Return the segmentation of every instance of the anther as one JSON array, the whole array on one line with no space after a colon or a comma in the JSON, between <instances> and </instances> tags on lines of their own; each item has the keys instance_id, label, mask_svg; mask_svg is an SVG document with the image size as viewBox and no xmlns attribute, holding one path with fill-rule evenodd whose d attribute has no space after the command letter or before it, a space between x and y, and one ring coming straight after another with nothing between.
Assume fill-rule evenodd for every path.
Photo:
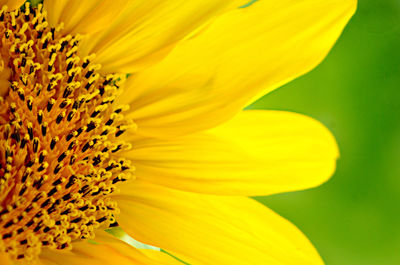
<instances>
[{"instance_id":1,"label":"anther","mask_svg":"<svg viewBox=\"0 0 400 265\"><path fill-rule=\"evenodd\" d=\"M78 128L78 130L76 130L76 134L75 137L78 137L83 131L87 129L85 125L82 129L82 127Z\"/></svg>"},{"instance_id":2,"label":"anther","mask_svg":"<svg viewBox=\"0 0 400 265\"><path fill-rule=\"evenodd\" d=\"M96 166L102 162L101 157L99 156L97 156L93 158L93 162L92 165L95 166Z\"/></svg>"},{"instance_id":3,"label":"anther","mask_svg":"<svg viewBox=\"0 0 400 265\"><path fill-rule=\"evenodd\" d=\"M57 116L56 121L57 124L60 124L63 119L64 118L66 114L65 115L65 111L62 112Z\"/></svg>"},{"instance_id":4,"label":"anther","mask_svg":"<svg viewBox=\"0 0 400 265\"><path fill-rule=\"evenodd\" d=\"M56 144L59 140L59 137L58 136L54 137L51 141L50 145L50 149L53 150Z\"/></svg>"},{"instance_id":5,"label":"anther","mask_svg":"<svg viewBox=\"0 0 400 265\"><path fill-rule=\"evenodd\" d=\"M12 156L12 153L9 146L6 146L5 155L6 161L7 159L7 158Z\"/></svg>"},{"instance_id":6,"label":"anther","mask_svg":"<svg viewBox=\"0 0 400 265\"><path fill-rule=\"evenodd\" d=\"M39 163L43 163L45 158L46 158L47 154L47 152L48 151L44 150L40 153L39 158Z\"/></svg>"},{"instance_id":7,"label":"anther","mask_svg":"<svg viewBox=\"0 0 400 265\"><path fill-rule=\"evenodd\" d=\"M44 138L45 137L47 132L48 124L47 122L44 122L41 127L41 131Z\"/></svg>"},{"instance_id":8,"label":"anther","mask_svg":"<svg viewBox=\"0 0 400 265\"><path fill-rule=\"evenodd\" d=\"M90 132L91 131L97 127L96 123L93 121L92 121L88 123L87 126L86 132Z\"/></svg>"},{"instance_id":9,"label":"anther","mask_svg":"<svg viewBox=\"0 0 400 265\"><path fill-rule=\"evenodd\" d=\"M31 96L29 96L27 100L27 106L30 111L32 111L33 105L32 106L33 102L33 97Z\"/></svg>"},{"instance_id":10,"label":"anther","mask_svg":"<svg viewBox=\"0 0 400 265\"><path fill-rule=\"evenodd\" d=\"M53 196L53 195L58 191L56 187L53 187L55 188L51 189L47 195L49 197Z\"/></svg>"},{"instance_id":11,"label":"anther","mask_svg":"<svg viewBox=\"0 0 400 265\"><path fill-rule=\"evenodd\" d=\"M35 163L35 161L34 160L30 160L26 163L26 167L28 168L32 167Z\"/></svg>"},{"instance_id":12,"label":"anther","mask_svg":"<svg viewBox=\"0 0 400 265\"><path fill-rule=\"evenodd\" d=\"M38 190L41 188L44 183L45 180L44 177L41 177L41 178L35 181L32 186L36 188Z\"/></svg>"},{"instance_id":13,"label":"anther","mask_svg":"<svg viewBox=\"0 0 400 265\"><path fill-rule=\"evenodd\" d=\"M87 142L83 147L82 150L83 154L85 152L94 145L93 141L89 141L91 142Z\"/></svg>"},{"instance_id":14,"label":"anther","mask_svg":"<svg viewBox=\"0 0 400 265\"><path fill-rule=\"evenodd\" d=\"M71 195L72 194L68 193L67 194L62 197L62 199L65 201L69 201L67 200L71 199ZM70 187L66 187L67 189ZM68 186L69 181L67 184ZM72 187L72 184L71 185Z\"/></svg>"},{"instance_id":15,"label":"anther","mask_svg":"<svg viewBox=\"0 0 400 265\"><path fill-rule=\"evenodd\" d=\"M35 86L35 91L37 91L36 96L38 97L41 93L42 89L42 85L38 84L36 85Z\"/></svg>"},{"instance_id":16,"label":"anther","mask_svg":"<svg viewBox=\"0 0 400 265\"><path fill-rule=\"evenodd\" d=\"M70 99L66 99L64 100L60 103L59 108L64 108L71 103L71 100Z\"/></svg>"},{"instance_id":17,"label":"anther","mask_svg":"<svg viewBox=\"0 0 400 265\"><path fill-rule=\"evenodd\" d=\"M3 235L2 238L4 240L8 238L11 238L12 237L12 233L7 233Z\"/></svg>"},{"instance_id":18,"label":"anther","mask_svg":"<svg viewBox=\"0 0 400 265\"><path fill-rule=\"evenodd\" d=\"M20 144L20 148L23 149L28 141L29 141L29 136L27 133L24 137L24 139L23 137Z\"/></svg>"},{"instance_id":19,"label":"anther","mask_svg":"<svg viewBox=\"0 0 400 265\"><path fill-rule=\"evenodd\" d=\"M24 91L21 87L20 90L19 88L17 92L18 94L18 95L21 100L22 101L26 100L25 99Z\"/></svg>"},{"instance_id":20,"label":"anther","mask_svg":"<svg viewBox=\"0 0 400 265\"><path fill-rule=\"evenodd\" d=\"M72 175L69 180L65 187L67 189L71 187L72 185L76 183L77 177L73 175ZM63 199L65 200L64 197Z\"/></svg>"},{"instance_id":21,"label":"anther","mask_svg":"<svg viewBox=\"0 0 400 265\"><path fill-rule=\"evenodd\" d=\"M13 138L18 144L20 141L20 132L19 128L16 127L14 130L13 134L11 136L12 140Z\"/></svg>"},{"instance_id":22,"label":"anther","mask_svg":"<svg viewBox=\"0 0 400 265\"><path fill-rule=\"evenodd\" d=\"M93 118L97 116L97 115L101 112L96 110L91 114L91 118Z\"/></svg>"},{"instance_id":23,"label":"anther","mask_svg":"<svg viewBox=\"0 0 400 265\"><path fill-rule=\"evenodd\" d=\"M110 119L104 124L108 126L113 125L111 124L115 121L112 119Z\"/></svg>"},{"instance_id":24,"label":"anther","mask_svg":"<svg viewBox=\"0 0 400 265\"><path fill-rule=\"evenodd\" d=\"M39 145L39 140L36 136L33 140L33 151L36 153L38 151Z\"/></svg>"},{"instance_id":25,"label":"anther","mask_svg":"<svg viewBox=\"0 0 400 265\"><path fill-rule=\"evenodd\" d=\"M37 116L37 120L40 126L41 122L42 124L43 118L43 111L41 110L39 110Z\"/></svg>"},{"instance_id":26,"label":"anther","mask_svg":"<svg viewBox=\"0 0 400 265\"><path fill-rule=\"evenodd\" d=\"M71 140L74 136L74 133L76 132L73 131L71 132L66 136L66 140L67 142Z\"/></svg>"},{"instance_id":27,"label":"anther","mask_svg":"<svg viewBox=\"0 0 400 265\"><path fill-rule=\"evenodd\" d=\"M41 208L43 208L47 206L50 202L50 199L49 198L41 204Z\"/></svg>"},{"instance_id":28,"label":"anther","mask_svg":"<svg viewBox=\"0 0 400 265\"><path fill-rule=\"evenodd\" d=\"M126 131L124 130L120 130L116 132L115 135L117 137L118 137L124 133Z\"/></svg>"},{"instance_id":29,"label":"anther","mask_svg":"<svg viewBox=\"0 0 400 265\"><path fill-rule=\"evenodd\" d=\"M77 155L73 154L75 155L72 155L70 159L70 163L68 164L73 165L74 164L77 158Z\"/></svg>"},{"instance_id":30,"label":"anther","mask_svg":"<svg viewBox=\"0 0 400 265\"><path fill-rule=\"evenodd\" d=\"M4 138L6 141L9 137L11 129L11 126L8 124L5 125L4 133L3 136L4 134Z\"/></svg>"},{"instance_id":31,"label":"anther","mask_svg":"<svg viewBox=\"0 0 400 265\"><path fill-rule=\"evenodd\" d=\"M32 169L31 168L27 168L25 171L25 172L22 177L21 181L24 183L30 175L32 173Z\"/></svg>"},{"instance_id":32,"label":"anther","mask_svg":"<svg viewBox=\"0 0 400 265\"><path fill-rule=\"evenodd\" d=\"M61 164L56 164L58 165L54 168L53 172L54 174L58 174L60 170L61 170L63 165Z\"/></svg>"},{"instance_id":33,"label":"anther","mask_svg":"<svg viewBox=\"0 0 400 265\"><path fill-rule=\"evenodd\" d=\"M121 151L122 145L123 144L119 144L115 149L111 151L113 153L118 152L120 149Z\"/></svg>"},{"instance_id":34,"label":"anther","mask_svg":"<svg viewBox=\"0 0 400 265\"><path fill-rule=\"evenodd\" d=\"M39 169L38 167L37 171L40 172L48 168L49 164L47 162L43 162L45 163L40 164Z\"/></svg>"},{"instance_id":35,"label":"anther","mask_svg":"<svg viewBox=\"0 0 400 265\"><path fill-rule=\"evenodd\" d=\"M85 75L85 78L89 78L93 73L94 71L93 70L89 70Z\"/></svg>"},{"instance_id":36,"label":"anther","mask_svg":"<svg viewBox=\"0 0 400 265\"><path fill-rule=\"evenodd\" d=\"M33 219L30 220L30 221L25 224L25 226L29 227L33 225L34 223Z\"/></svg>"},{"instance_id":37,"label":"anther","mask_svg":"<svg viewBox=\"0 0 400 265\"><path fill-rule=\"evenodd\" d=\"M29 122L27 125L28 134L31 141L32 139L33 141L33 130L32 125L33 127L32 123Z\"/></svg>"},{"instance_id":38,"label":"anther","mask_svg":"<svg viewBox=\"0 0 400 265\"><path fill-rule=\"evenodd\" d=\"M51 184L54 186L56 186L62 183L62 181L60 177L59 179L58 179Z\"/></svg>"},{"instance_id":39,"label":"anther","mask_svg":"<svg viewBox=\"0 0 400 265\"><path fill-rule=\"evenodd\" d=\"M68 98L66 97L70 96L73 91L71 87L67 86L64 91L63 94L63 98ZM69 81L70 82L73 80Z\"/></svg>"},{"instance_id":40,"label":"anther","mask_svg":"<svg viewBox=\"0 0 400 265\"><path fill-rule=\"evenodd\" d=\"M57 160L59 163L63 161L62 160L68 155L66 154L68 153L64 152L60 155L59 156Z\"/></svg>"},{"instance_id":41,"label":"anther","mask_svg":"<svg viewBox=\"0 0 400 265\"><path fill-rule=\"evenodd\" d=\"M51 98L50 98L47 104L47 111L50 112L55 102L55 99Z\"/></svg>"},{"instance_id":42,"label":"anther","mask_svg":"<svg viewBox=\"0 0 400 265\"><path fill-rule=\"evenodd\" d=\"M25 192L27 190L27 186L24 185L22 189L20 190L19 195L20 196L22 196Z\"/></svg>"},{"instance_id":43,"label":"anther","mask_svg":"<svg viewBox=\"0 0 400 265\"><path fill-rule=\"evenodd\" d=\"M8 222L3 226L3 228L7 228L14 224L13 220L12 220Z\"/></svg>"},{"instance_id":44,"label":"anther","mask_svg":"<svg viewBox=\"0 0 400 265\"><path fill-rule=\"evenodd\" d=\"M76 145L76 141L72 141L68 147L68 150L72 150Z\"/></svg>"},{"instance_id":45,"label":"anther","mask_svg":"<svg viewBox=\"0 0 400 265\"><path fill-rule=\"evenodd\" d=\"M74 109L70 111L67 117L67 121L70 122L76 113L77 111Z\"/></svg>"},{"instance_id":46,"label":"anther","mask_svg":"<svg viewBox=\"0 0 400 265\"><path fill-rule=\"evenodd\" d=\"M101 223L107 220L107 217L103 217L96 220L96 221L100 223Z\"/></svg>"},{"instance_id":47,"label":"anther","mask_svg":"<svg viewBox=\"0 0 400 265\"><path fill-rule=\"evenodd\" d=\"M14 114L16 111L16 105L13 101L10 105L10 112Z\"/></svg>"},{"instance_id":48,"label":"anther","mask_svg":"<svg viewBox=\"0 0 400 265\"><path fill-rule=\"evenodd\" d=\"M72 108L75 110L77 110L79 107L79 101L74 101Z\"/></svg>"},{"instance_id":49,"label":"anther","mask_svg":"<svg viewBox=\"0 0 400 265\"><path fill-rule=\"evenodd\" d=\"M82 68L86 68L89 64L89 60L87 60L83 62L82 67Z\"/></svg>"},{"instance_id":50,"label":"anther","mask_svg":"<svg viewBox=\"0 0 400 265\"><path fill-rule=\"evenodd\" d=\"M88 90L89 90L90 86L95 82L89 82L85 85L85 89Z\"/></svg>"}]
</instances>

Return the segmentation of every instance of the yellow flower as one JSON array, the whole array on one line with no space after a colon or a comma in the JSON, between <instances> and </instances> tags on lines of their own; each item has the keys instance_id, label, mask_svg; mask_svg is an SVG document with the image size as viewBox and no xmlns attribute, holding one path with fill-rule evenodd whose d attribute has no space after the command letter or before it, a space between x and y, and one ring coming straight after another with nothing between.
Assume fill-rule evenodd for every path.
<instances>
[{"instance_id":1,"label":"yellow flower","mask_svg":"<svg viewBox=\"0 0 400 265\"><path fill-rule=\"evenodd\" d=\"M333 173L338 152L334 138L321 124L302 115L278 111L240 111L247 105L260 96L312 69L325 57L356 8L356 0L260 0L249 7L239 9L246 1L230 0L170 0L113 0L93 1L71 0L45 0L43 6L33 7L28 4L14 11L24 1L0 0L0 264L181 264L177 260L159 250L135 248L104 232L107 227L120 226L130 235L141 242L163 249L189 264L323 264L321 258L305 236L294 226L270 210L246 196L265 195L314 187L327 180Z\"/></svg>"}]
</instances>

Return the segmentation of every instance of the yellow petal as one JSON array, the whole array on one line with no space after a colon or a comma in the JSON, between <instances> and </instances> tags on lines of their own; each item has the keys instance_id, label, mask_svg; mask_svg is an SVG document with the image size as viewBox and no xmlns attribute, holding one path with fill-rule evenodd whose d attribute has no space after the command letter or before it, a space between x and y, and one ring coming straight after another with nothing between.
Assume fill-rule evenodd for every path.
<instances>
[{"instance_id":1,"label":"yellow petal","mask_svg":"<svg viewBox=\"0 0 400 265\"><path fill-rule=\"evenodd\" d=\"M8 10L13 10L18 8L26 1L24 0L0 0L0 9L1 9L3 5L7 5L8 6Z\"/></svg>"},{"instance_id":2,"label":"yellow petal","mask_svg":"<svg viewBox=\"0 0 400 265\"><path fill-rule=\"evenodd\" d=\"M229 197L197 194L178 191L136 180L132 182L127 189L122 190L122 194L116 197L121 213L117 218L123 229L138 240L148 244L154 245L166 250L184 261L194 265L199 264L266 264L270 265L277 264L300 265L323 264L318 254L304 235L294 226L284 219L254 200L244 197Z\"/></svg>"},{"instance_id":3,"label":"yellow petal","mask_svg":"<svg viewBox=\"0 0 400 265\"><path fill-rule=\"evenodd\" d=\"M50 26L55 27L60 23L64 23L64 34L89 33L95 33L102 29L106 28L122 11L129 1L130 0L84 0L86 1L78 0L44 0L44 7L48 14L48 19Z\"/></svg>"},{"instance_id":4,"label":"yellow petal","mask_svg":"<svg viewBox=\"0 0 400 265\"><path fill-rule=\"evenodd\" d=\"M356 8L356 0L266 0L257 2L247 8L237 9L220 16L208 27L194 37L181 43L160 63L130 78L128 88L120 100L131 105L130 117L135 119L139 126L141 133L157 137L179 135L212 127L228 119L256 98L305 73L315 67L324 58L335 42Z\"/></svg>"},{"instance_id":5,"label":"yellow petal","mask_svg":"<svg viewBox=\"0 0 400 265\"><path fill-rule=\"evenodd\" d=\"M170 256L163 252L149 249L141 249L140 252L141 252L152 260L158 264L171 265L183 265L183 263Z\"/></svg>"},{"instance_id":6,"label":"yellow petal","mask_svg":"<svg viewBox=\"0 0 400 265\"><path fill-rule=\"evenodd\" d=\"M73 249L70 251L61 251L44 249L40 255L40 259L41 265L92 265L116 265L163 265L182 264L165 253L151 253L161 251L149 250L143 251L136 249L104 232L97 232L95 242L91 243L84 241L79 241L73 244Z\"/></svg>"},{"instance_id":7,"label":"yellow petal","mask_svg":"<svg viewBox=\"0 0 400 265\"><path fill-rule=\"evenodd\" d=\"M148 139L130 139L134 144L134 148L125 154L135 165L137 178L178 189L204 193L231 195L264 195L282 192L298 190L316 186L326 181L334 172L338 153L338 149L334 138L322 124L308 117L294 113L279 111L243 111L232 120L211 130L191 135L166 140Z\"/></svg>"},{"instance_id":8,"label":"yellow petal","mask_svg":"<svg viewBox=\"0 0 400 265\"><path fill-rule=\"evenodd\" d=\"M129 1L129 4L115 22L110 25L107 29L98 34L89 36L80 44L80 50L82 54L96 53L96 62L103 65L102 72L123 72L130 73L135 72L147 65L164 57L176 42L180 40L197 28L208 22L212 18L224 11L230 8L236 8L247 1L241 0L215 0L211 1L193 0L189 1L185 0L174 0L170 1L160 0L137 0L133 1Z\"/></svg>"}]
</instances>

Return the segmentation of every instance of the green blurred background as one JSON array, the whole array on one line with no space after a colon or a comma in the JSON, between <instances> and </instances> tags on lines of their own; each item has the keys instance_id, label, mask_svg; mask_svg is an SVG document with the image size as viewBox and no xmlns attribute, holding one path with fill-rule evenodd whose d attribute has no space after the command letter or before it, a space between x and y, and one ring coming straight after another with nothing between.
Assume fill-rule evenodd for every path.
<instances>
[{"instance_id":1,"label":"green blurred background","mask_svg":"<svg viewBox=\"0 0 400 265\"><path fill-rule=\"evenodd\" d=\"M322 186L311 190L256 198L293 222L307 235L317 248L327 265L400 265L400 259L400 85L400 0L360 0L357 12L352 19L338 42L324 62L310 73L300 78L264 97L250 107L256 109L270 109L287 110L306 114L322 122L334 133L340 146L341 154L336 173L331 180Z\"/></svg>"}]
</instances>

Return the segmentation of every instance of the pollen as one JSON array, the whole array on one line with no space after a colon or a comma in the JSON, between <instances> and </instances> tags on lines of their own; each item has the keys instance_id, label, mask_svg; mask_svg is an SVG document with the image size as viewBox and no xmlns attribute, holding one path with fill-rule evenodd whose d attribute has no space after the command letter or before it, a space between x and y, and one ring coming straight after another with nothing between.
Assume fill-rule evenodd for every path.
<instances>
[{"instance_id":1,"label":"pollen","mask_svg":"<svg viewBox=\"0 0 400 265\"><path fill-rule=\"evenodd\" d=\"M125 120L123 114L127 106L115 106L114 99L120 94L124 76L117 74L102 75L97 72L101 66L92 63L94 55L82 57L78 54L78 47L81 36L61 34L63 25L51 29L46 20L46 14L41 5L33 7L27 3L19 10L8 12L6 5L0 8L0 70L7 82L1 83L0 106L0 252L5 251L14 259L28 262L35 259L43 248L60 249L70 249L74 241L94 237L94 231L98 228L105 228L116 225L115 215L119 212L116 202L112 200L110 194L117 191L119 183L128 180L131 176L132 168L129 161L119 156L120 152L130 148L130 144L121 140L121 136L125 131L135 128L135 123Z\"/></svg>"}]
</instances>

